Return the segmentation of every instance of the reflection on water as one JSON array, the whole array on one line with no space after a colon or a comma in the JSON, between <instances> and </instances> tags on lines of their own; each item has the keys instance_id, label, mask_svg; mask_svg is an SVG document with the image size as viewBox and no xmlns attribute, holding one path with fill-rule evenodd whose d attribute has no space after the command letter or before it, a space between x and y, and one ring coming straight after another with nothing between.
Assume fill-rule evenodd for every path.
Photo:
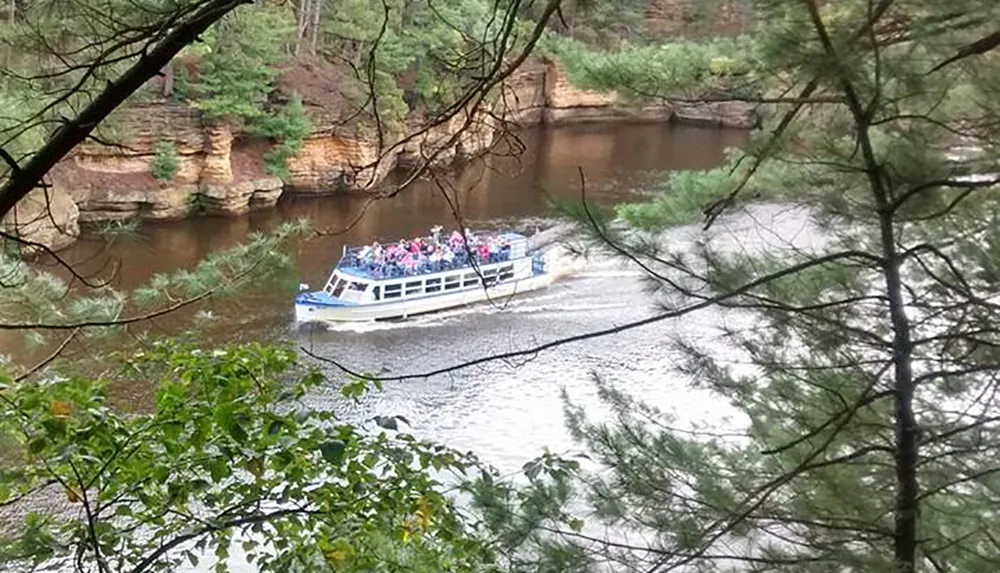
<instances>
[{"instance_id":1,"label":"reflection on water","mask_svg":"<svg viewBox=\"0 0 1000 573\"><path fill-rule=\"evenodd\" d=\"M423 233L436 224L454 225L456 213L467 227L507 227L530 232L551 222L550 196L565 199L580 198L580 169L586 177L587 199L605 203L633 200L657 188L669 170L710 168L722 162L725 149L743 143L746 133L738 130L704 129L656 124L627 124L618 126L594 125L527 130L521 137L527 152L517 159L494 157L487 165L479 161L461 169L447 189L447 198L440 187L421 180L392 199L371 203L358 196L286 197L274 209L234 218L210 217L144 224L138 237L116 239L112 244L99 236L89 235L63 254L83 273L96 272L110 262L119 264L112 285L122 289L135 288L155 273L190 267L210 252L233 246L255 231L265 230L285 221L307 216L318 229L339 231L356 221L349 231L305 243L296 255L300 276L289 282L323 283L345 244L357 244ZM251 301L210 303L223 326L234 320L243 336L285 335L292 312L289 292L276 289L267 296ZM158 320L157 327L169 330L185 325L190 314ZM252 303L252 316L235 316Z\"/></svg>"},{"instance_id":2,"label":"reflection on water","mask_svg":"<svg viewBox=\"0 0 1000 573\"><path fill-rule=\"evenodd\" d=\"M587 340L514 361L498 361L445 374L386 384L384 390L352 405L339 398L335 384L340 372L331 369L331 385L308 398L317 407L337 409L346 420L363 421L376 415L403 414L412 424L411 433L475 453L504 472L514 472L546 446L561 452L573 446L563 426L561 393L596 412L595 374L666 410L683 411L685 418L723 422L723 406L690 389L673 374L668 339L678 334L693 340L709 336L721 317L705 312L600 339ZM723 161L725 148L743 143L744 132L651 125L594 125L532 130L523 135L528 152L518 161L502 160L470 165L459 173L449 202L436 186L421 181L392 200L373 204L355 226L342 234L308 241L295 254L298 275L285 282L322 284L344 245L423 233L436 224L454 225L454 205L467 227L508 227L530 232L553 221L547 195L567 199L580 197L580 168L585 175L588 198L607 204L638 199L657 189L670 170L711 168ZM655 313L637 272L616 261L595 260L578 263L563 260L577 271L542 291L527 293L502 306L487 303L391 323L344 325L329 329L294 330L291 291L275 288L236 300L213 300L200 309L214 314L211 331L217 342L232 339L289 339L358 370L390 375L421 373L494 353L522 349L562 337L604 329ZM294 218L309 217L318 229L342 229L357 216L364 201L356 197L284 198L276 209L237 218L202 218L143 226L140 237L109 242L89 236L65 254L84 271L97 269L110 259L121 263L114 285L124 289L134 288L155 273L191 266L210 252L237 244L251 233ZM165 317L145 326L154 333L175 333L189 324L191 314ZM120 397L138 404L150 400L149 388L125 388ZM692 230L679 229L676 241L686 241ZM79 345L72 352L84 354L87 346Z\"/></svg>"},{"instance_id":3,"label":"reflection on water","mask_svg":"<svg viewBox=\"0 0 1000 573\"><path fill-rule=\"evenodd\" d=\"M655 125L593 125L531 130L522 135L528 152L518 160L502 159L469 165L459 173L449 201L437 186L421 181L392 200L373 203L355 227L342 234L304 243L296 254L299 275L285 282L322 284L344 246L426 232L434 224L454 225L454 206L467 227L509 227L530 232L552 221L547 194L567 200L580 197L580 169L585 174L588 199L608 203L638 199L656 189L670 170L711 168L723 161L725 148L743 143L745 132ZM423 372L471 358L622 323L651 312L637 274L613 263L598 261L543 291L524 294L505 307L484 304L388 324L348 325L328 330L293 330L291 292L276 288L237 300L215 300L202 307L214 316L212 332L219 342L227 339L294 338L315 351L369 372L402 373ZM375 414L404 414L414 425L413 432L473 451L494 464L515 469L544 446L566 445L558 396L562 387L586 403L593 400L590 378L592 370L611 375L633 390L677 404L684 391L664 375L668 364L660 329L653 327L615 337L576 344L517 363L497 363L416 381L388 384L385 391L343 411L348 418L363 419ZM357 197L284 198L276 209L237 218L204 218L145 225L139 237L107 243L96 237L87 237L65 254L84 271L96 269L110 258L121 263L114 285L124 289L136 287L155 273L191 266L208 253L234 245L251 233L294 218L309 217L318 229L344 229L365 202ZM155 333L174 333L188 325L192 313L162 318L147 327ZM318 405L335 403L335 388L314 397ZM135 388L133 400L148 399L148 394Z\"/></svg>"}]
</instances>

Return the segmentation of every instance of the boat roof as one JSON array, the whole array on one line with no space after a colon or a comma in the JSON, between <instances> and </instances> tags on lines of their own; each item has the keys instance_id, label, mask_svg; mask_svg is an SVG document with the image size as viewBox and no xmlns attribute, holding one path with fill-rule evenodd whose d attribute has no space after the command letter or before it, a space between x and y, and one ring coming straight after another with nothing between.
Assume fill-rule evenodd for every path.
<instances>
[{"instance_id":1,"label":"boat roof","mask_svg":"<svg viewBox=\"0 0 1000 573\"><path fill-rule=\"evenodd\" d=\"M377 277L372 274L367 267L348 264L349 259L347 255L360 253L364 248L373 247L376 242L366 245L345 247L344 255L338 263L336 269L344 274L360 279L377 281L382 280L394 280L407 277ZM482 231L472 231L472 235L477 238L490 237L504 240L511 243L520 240L527 240L526 235L509 231L498 232ZM413 275L407 275L408 277L428 275L447 271L426 270ZM450 237L453 231L442 230L441 237L445 240ZM422 240L429 240L433 237L427 236L415 237L401 240L412 241L418 238ZM379 244L386 246L397 244L401 239ZM455 270L473 267L468 263L463 266L448 270Z\"/></svg>"},{"instance_id":2,"label":"boat roof","mask_svg":"<svg viewBox=\"0 0 1000 573\"><path fill-rule=\"evenodd\" d=\"M511 242L517 240L527 240L526 236L520 233L509 231L494 232L492 231L480 231L472 230L471 233L475 238L490 237L504 239ZM432 239L432 235L424 235L413 237L403 237L395 239L391 239L384 242L376 241L365 245L347 246L345 252L352 252L359 251L367 247L372 247L376 244L383 246L398 244L400 240L411 241L418 239L422 241ZM441 237L445 239L450 237L453 231L445 230L441 232Z\"/></svg>"}]
</instances>

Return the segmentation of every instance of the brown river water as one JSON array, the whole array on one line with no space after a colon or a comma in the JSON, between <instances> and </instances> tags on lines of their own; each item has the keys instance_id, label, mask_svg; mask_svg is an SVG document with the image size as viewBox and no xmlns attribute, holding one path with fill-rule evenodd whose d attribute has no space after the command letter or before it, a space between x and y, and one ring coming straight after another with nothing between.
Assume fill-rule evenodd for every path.
<instances>
[{"instance_id":1,"label":"brown river water","mask_svg":"<svg viewBox=\"0 0 1000 573\"><path fill-rule=\"evenodd\" d=\"M524 293L503 306L487 303L390 322L321 328L295 328L293 302L295 286L303 281L319 289L344 246L426 233L434 224L454 225L453 212L436 187L421 183L389 201L375 203L348 233L309 240L294 253L297 268L273 287L252 295L211 301L199 309L210 343L252 339L290 341L358 370L389 376L418 374L498 353L527 349L553 340L621 325L658 312L641 273L617 260L594 258L583 261L549 260L549 266L571 271L544 290ZM511 476L546 448L563 455L576 451L562 418L563 394L597 418L604 418L594 383L595 375L677 417L677 425L707 423L718 429L746 425L725 399L696 390L676 374L670 343L677 338L707 345L738 369L739 360L719 337L719 327L754 328L751 318L707 309L601 338L591 338L511 361L494 361L440 375L393 382L354 405L338 397L340 372L329 368L329 385L307 397L315 408L333 409L345 420L368 425L375 415L402 415L411 423L405 431L471 452ZM457 202L466 227L505 228L531 233L558 223L547 197L580 199L580 168L585 172L588 199L607 204L641 200L658 191L670 171L710 168L722 163L726 149L745 143L746 132L661 125L623 124L531 129L522 135L527 152L517 161L493 159L489 170L475 164L459 172ZM135 288L155 273L190 267L210 252L236 244L252 233L291 219L310 217L317 228L339 230L355 219L364 201L356 197L284 198L275 209L236 218L202 218L143 225L137 236L110 241L98 235L87 236L64 254L82 270L93 270L110 261L121 264L114 283L121 289ZM755 205L718 220L708 238L727 249L756 250L816 239L807 213L787 205ZM163 317L143 327L153 334L174 334L191 327L194 311ZM680 248L706 237L696 224L669 230L662 239ZM149 404L150 387L118 388L120 403ZM45 351L25 352L9 338L0 340L0 350L30 363ZM238 573L255 572L234 544L231 564ZM196 568L181 568L178 573L207 572L212 559ZM84 342L69 348L76 355L93 353Z\"/></svg>"},{"instance_id":2,"label":"brown river water","mask_svg":"<svg viewBox=\"0 0 1000 573\"><path fill-rule=\"evenodd\" d=\"M560 391L585 404L595 401L592 373L598 373L661 405L684 406L684 386L666 375L665 335L676 332L677 325L663 323L612 337L571 344L517 363L497 362L434 377L387 384L383 392L368 396L360 405L345 406L337 397L334 372L329 390L312 397L318 407L336 407L347 419L366 420L377 414L401 414L411 421L413 433L474 452L503 470L512 472L547 446L558 452L571 446L563 426ZM527 347L553 339L607 327L655 313L637 272L623 269L614 261L590 261L546 289L521 295L502 308L488 303L416 317L406 321L317 329L296 329L293 323L293 286L237 299L212 301L199 309L212 315L208 322L210 336L220 343L231 339L290 339L359 370L397 375L423 372L484 355ZM571 200L580 196L579 168L585 172L588 199L608 204L639 200L656 191L670 171L709 168L723 162L725 149L744 143L746 132L652 124L594 125L530 129L521 135L527 151L518 161L494 159L489 170L475 164L459 173L458 205L467 226L474 228L510 228L530 233L556 223L546 194ZM63 254L84 272L114 260L121 265L114 284L121 289L135 288L153 274L191 266L208 253L234 245L251 233L297 217L310 217L317 228L341 229L355 218L363 201L356 197L283 198L277 208L238 218L195 218L176 222L144 224L136 236L109 241L97 235L87 236ZM283 281L287 286L303 282L319 289L344 246L426 233L434 224L455 225L450 207L436 187L420 183L391 200L373 204L356 226L342 235L309 240L296 253L297 269ZM159 319L147 327L152 333L176 333L191 325L192 312ZM148 388L125 389L131 401L148 400ZM72 352L87 352L86 345L78 345Z\"/></svg>"}]
</instances>

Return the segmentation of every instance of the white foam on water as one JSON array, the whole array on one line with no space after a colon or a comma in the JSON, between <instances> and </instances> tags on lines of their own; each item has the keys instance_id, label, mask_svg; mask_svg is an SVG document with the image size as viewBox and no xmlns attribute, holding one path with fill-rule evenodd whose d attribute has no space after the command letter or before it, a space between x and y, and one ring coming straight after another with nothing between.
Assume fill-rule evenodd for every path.
<instances>
[{"instance_id":1,"label":"white foam on water","mask_svg":"<svg viewBox=\"0 0 1000 573\"><path fill-rule=\"evenodd\" d=\"M343 322L321 325L320 329L331 332L368 333L382 331L388 331L417 328L432 328L442 326L455 317L464 314L461 308L451 310L445 310L403 319L380 321L348 322Z\"/></svg>"},{"instance_id":2,"label":"white foam on water","mask_svg":"<svg viewBox=\"0 0 1000 573\"><path fill-rule=\"evenodd\" d=\"M496 312L503 312L516 314L539 313L562 313L577 312L623 308L628 308L631 306L626 303L590 303L588 304L566 304L519 306L510 306L506 308L497 308L484 312L487 314L492 314Z\"/></svg>"},{"instance_id":3,"label":"white foam on water","mask_svg":"<svg viewBox=\"0 0 1000 573\"><path fill-rule=\"evenodd\" d=\"M594 270L574 273L571 278L619 278L640 277L644 277L649 274L640 270Z\"/></svg>"}]
</instances>

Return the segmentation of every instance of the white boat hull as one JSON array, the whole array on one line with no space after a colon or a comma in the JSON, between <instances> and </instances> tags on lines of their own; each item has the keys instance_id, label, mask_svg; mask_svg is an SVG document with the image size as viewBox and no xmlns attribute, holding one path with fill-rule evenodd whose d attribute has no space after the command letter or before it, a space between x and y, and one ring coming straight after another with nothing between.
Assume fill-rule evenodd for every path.
<instances>
[{"instance_id":1,"label":"white boat hull","mask_svg":"<svg viewBox=\"0 0 1000 573\"><path fill-rule=\"evenodd\" d=\"M312 322L329 323L369 321L396 318L400 318L468 305L489 300L501 304L517 294L543 288L551 284L555 277L549 273L544 273L517 280L509 280L486 289L477 288L434 295L363 304L337 306L303 303L295 303L296 320L299 324Z\"/></svg>"}]
</instances>

